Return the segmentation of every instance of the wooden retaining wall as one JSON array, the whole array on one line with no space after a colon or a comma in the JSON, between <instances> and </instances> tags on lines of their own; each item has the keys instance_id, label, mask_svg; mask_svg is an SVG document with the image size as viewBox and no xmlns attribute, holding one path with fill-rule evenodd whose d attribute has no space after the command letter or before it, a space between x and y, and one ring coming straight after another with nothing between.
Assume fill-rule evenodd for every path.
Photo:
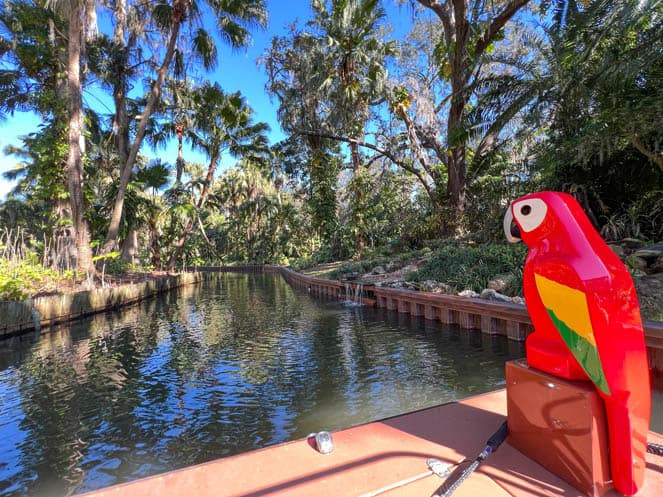
<instances>
[{"instance_id":1,"label":"wooden retaining wall","mask_svg":"<svg viewBox=\"0 0 663 497\"><path fill-rule=\"evenodd\" d=\"M192 273L158 276L144 281L113 287L102 288L72 293L64 293L33 298L21 302L15 301L0 301L0 339L7 338L12 336L76 319L81 317L134 303L154 295L182 286L198 282L202 277L202 273Z\"/></svg>"},{"instance_id":2,"label":"wooden retaining wall","mask_svg":"<svg viewBox=\"0 0 663 497\"><path fill-rule=\"evenodd\" d=\"M238 273L251 273L274 272L280 272L280 266L260 265L238 265L236 266L197 266L185 268L185 271L202 272Z\"/></svg>"},{"instance_id":3,"label":"wooden retaining wall","mask_svg":"<svg viewBox=\"0 0 663 497\"><path fill-rule=\"evenodd\" d=\"M533 328L526 306L458 296L372 286L364 286L361 301L366 304L445 323L456 325L463 329L475 329L487 334L502 335L514 340L523 341ZM265 266L265 270L280 272L290 285L307 289L311 294L346 299L346 283L309 276L282 267ZM659 388L663 387L663 322L644 321L644 329L650 368L654 382ZM353 293L357 284L350 283Z\"/></svg>"}]
</instances>

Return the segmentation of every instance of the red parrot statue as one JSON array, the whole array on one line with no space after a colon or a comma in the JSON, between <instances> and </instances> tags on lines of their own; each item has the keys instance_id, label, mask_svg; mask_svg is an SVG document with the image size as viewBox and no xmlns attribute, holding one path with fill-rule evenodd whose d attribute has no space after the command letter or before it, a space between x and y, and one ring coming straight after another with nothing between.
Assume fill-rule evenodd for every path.
<instances>
[{"instance_id":1,"label":"red parrot statue","mask_svg":"<svg viewBox=\"0 0 663 497\"><path fill-rule=\"evenodd\" d=\"M526 340L527 361L530 366L567 379L591 380L604 401L609 434L611 472L614 488L626 495L634 495L643 485L651 398L645 341L635 288L628 270L598 234L576 200L568 194L548 191L530 194L513 201L504 219L505 232L510 242L524 241L529 249L524 268L523 285L525 300L535 330Z\"/></svg>"}]
</instances>

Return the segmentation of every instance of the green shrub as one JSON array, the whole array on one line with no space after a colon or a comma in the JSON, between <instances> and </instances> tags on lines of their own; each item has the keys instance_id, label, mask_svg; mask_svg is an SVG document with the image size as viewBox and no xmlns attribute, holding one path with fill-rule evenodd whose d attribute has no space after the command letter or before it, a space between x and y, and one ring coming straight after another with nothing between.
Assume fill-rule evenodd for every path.
<instances>
[{"instance_id":1,"label":"green shrub","mask_svg":"<svg viewBox=\"0 0 663 497\"><path fill-rule=\"evenodd\" d=\"M605 240L614 241L629 237L646 240L657 241L663 239L663 191L659 190L649 192L627 206L625 206L610 216L602 216L600 232Z\"/></svg>"},{"instance_id":2,"label":"green shrub","mask_svg":"<svg viewBox=\"0 0 663 497\"><path fill-rule=\"evenodd\" d=\"M28 257L18 260L0 259L0 300L23 300L36 293L52 291L56 290L60 281L69 279L73 276L71 271L60 273L54 270L48 268L44 268L41 264L33 262L33 257Z\"/></svg>"},{"instance_id":3,"label":"green shrub","mask_svg":"<svg viewBox=\"0 0 663 497\"><path fill-rule=\"evenodd\" d=\"M324 248L316 251L310 255L303 257L298 258L290 262L290 267L298 271L307 269L318 264L330 262L334 262L334 258L330 249Z\"/></svg>"},{"instance_id":4,"label":"green shrub","mask_svg":"<svg viewBox=\"0 0 663 497\"><path fill-rule=\"evenodd\" d=\"M0 300L24 300L29 296L29 292L32 288L32 285L28 282L8 275L0 271Z\"/></svg>"},{"instance_id":5,"label":"green shrub","mask_svg":"<svg viewBox=\"0 0 663 497\"><path fill-rule=\"evenodd\" d=\"M520 295L522 291L522 271L527 249L523 244L513 245L497 245L493 244L477 245L455 244L451 242L441 246L419 270L408 277L415 281L435 280L448 284L456 291L470 289L478 292L486 287L491 278L499 274L514 274L514 281L505 292L514 295Z\"/></svg>"}]
</instances>

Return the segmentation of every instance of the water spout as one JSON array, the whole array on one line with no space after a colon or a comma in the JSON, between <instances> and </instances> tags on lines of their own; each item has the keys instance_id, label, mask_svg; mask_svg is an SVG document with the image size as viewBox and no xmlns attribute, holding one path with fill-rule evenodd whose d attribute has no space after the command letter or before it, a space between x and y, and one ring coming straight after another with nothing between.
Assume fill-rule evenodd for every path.
<instances>
[{"instance_id":1,"label":"water spout","mask_svg":"<svg viewBox=\"0 0 663 497\"><path fill-rule=\"evenodd\" d=\"M355 303L359 304L363 303L361 299L363 290L363 285L360 283L358 283L355 288L355 297L354 299Z\"/></svg>"},{"instance_id":2,"label":"water spout","mask_svg":"<svg viewBox=\"0 0 663 497\"><path fill-rule=\"evenodd\" d=\"M362 302L363 286L361 283L357 283L353 286L349 283L345 281L345 297L344 304L351 306L356 306L363 305Z\"/></svg>"}]
</instances>

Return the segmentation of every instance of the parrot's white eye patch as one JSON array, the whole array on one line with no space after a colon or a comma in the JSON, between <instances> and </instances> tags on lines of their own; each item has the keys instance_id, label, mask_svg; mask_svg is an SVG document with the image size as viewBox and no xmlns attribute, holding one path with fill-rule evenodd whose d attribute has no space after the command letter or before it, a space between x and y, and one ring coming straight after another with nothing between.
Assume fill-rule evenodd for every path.
<instances>
[{"instance_id":1,"label":"parrot's white eye patch","mask_svg":"<svg viewBox=\"0 0 663 497\"><path fill-rule=\"evenodd\" d=\"M523 231L529 232L539 227L545 218L548 209L546 203L539 199L533 198L516 203L513 207L514 216L518 222Z\"/></svg>"}]
</instances>

